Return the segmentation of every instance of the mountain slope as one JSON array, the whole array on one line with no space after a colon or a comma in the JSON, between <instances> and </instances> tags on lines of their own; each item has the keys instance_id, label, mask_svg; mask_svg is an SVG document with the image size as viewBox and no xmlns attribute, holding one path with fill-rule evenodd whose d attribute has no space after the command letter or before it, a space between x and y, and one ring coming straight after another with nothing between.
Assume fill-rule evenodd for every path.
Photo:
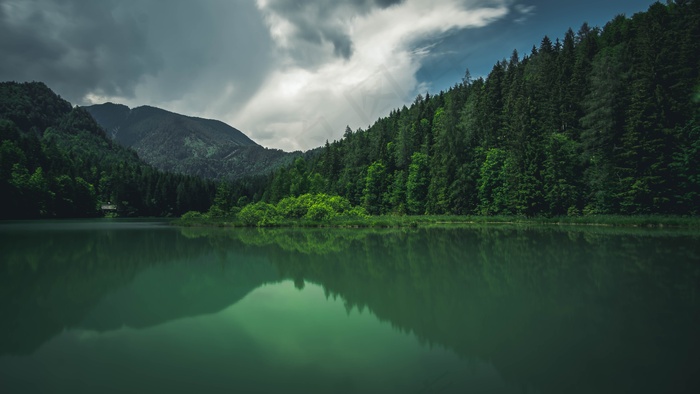
<instances>
[{"instance_id":1,"label":"mountain slope","mask_svg":"<svg viewBox=\"0 0 700 394\"><path fill-rule=\"evenodd\" d=\"M150 106L143 106L131 109L123 104L107 103L84 107L114 140L127 147L133 148L143 160L162 170L217 179L231 179L251 175L265 174L274 169L289 163L298 153L291 154L278 150L267 149L258 145L239 130L219 121L186 116Z\"/></svg>"},{"instance_id":2,"label":"mountain slope","mask_svg":"<svg viewBox=\"0 0 700 394\"><path fill-rule=\"evenodd\" d=\"M117 140L120 144L131 147L145 140L148 141L160 138L176 140L189 138L195 138L203 143L212 144L220 144L236 146L253 146L258 145L240 131L220 121L186 116L170 112L159 108L148 106L143 106L131 109L123 105L111 103L84 107L108 133L111 137Z\"/></svg>"},{"instance_id":3,"label":"mountain slope","mask_svg":"<svg viewBox=\"0 0 700 394\"><path fill-rule=\"evenodd\" d=\"M100 215L99 205L109 202L115 203L122 214L157 216L171 215L208 206L213 195L213 183L191 177L161 172L141 161L134 151L115 143L107 137L102 129L84 109L72 105L58 96L41 82L26 83L4 82L0 84L0 193L4 202L0 206L0 219L50 217L87 217Z\"/></svg>"}]
</instances>

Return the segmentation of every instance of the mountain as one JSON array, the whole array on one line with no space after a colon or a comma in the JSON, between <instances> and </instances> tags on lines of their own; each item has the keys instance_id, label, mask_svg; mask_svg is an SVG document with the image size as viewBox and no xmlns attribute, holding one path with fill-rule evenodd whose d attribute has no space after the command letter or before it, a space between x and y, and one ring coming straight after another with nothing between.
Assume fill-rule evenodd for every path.
<instances>
[{"instance_id":1,"label":"mountain","mask_svg":"<svg viewBox=\"0 0 700 394\"><path fill-rule=\"evenodd\" d=\"M234 179L252 175L264 175L281 166L289 164L300 152L292 153L261 147L240 131L220 121L187 116L148 106L143 106L131 109L123 105L110 103L84 107L108 134L113 139L122 145L134 149L142 159L159 169L213 179Z\"/></svg>"},{"instance_id":2,"label":"mountain","mask_svg":"<svg viewBox=\"0 0 700 394\"><path fill-rule=\"evenodd\" d=\"M190 210L202 210L212 203L214 192L214 183L190 176L172 174L157 170L140 159L134 151L112 141L87 111L64 100L41 82L24 83L2 82L0 86L0 192L3 202L0 206L0 219L52 217L93 217L103 213L98 209L102 204L115 205L122 215L158 216L177 215Z\"/></svg>"},{"instance_id":3,"label":"mountain","mask_svg":"<svg viewBox=\"0 0 700 394\"><path fill-rule=\"evenodd\" d=\"M186 116L170 112L159 108L148 106L143 106L131 109L124 105L109 103L84 107L102 127L107 131L109 135L123 145L131 147L140 143L145 144L155 143L157 138L164 138L164 141L173 140L185 140L189 138L197 138L197 142L193 141L192 145L207 144L222 144L234 146L257 146L257 144L240 131L220 121Z\"/></svg>"}]
</instances>

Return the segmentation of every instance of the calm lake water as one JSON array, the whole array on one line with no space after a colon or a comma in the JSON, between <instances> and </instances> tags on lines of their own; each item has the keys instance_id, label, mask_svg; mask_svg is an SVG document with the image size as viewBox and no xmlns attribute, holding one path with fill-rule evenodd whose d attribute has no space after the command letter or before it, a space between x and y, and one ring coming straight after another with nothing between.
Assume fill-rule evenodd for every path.
<instances>
[{"instance_id":1,"label":"calm lake water","mask_svg":"<svg viewBox=\"0 0 700 394\"><path fill-rule=\"evenodd\" d=\"M566 227L525 227L503 226L386 230L325 230L179 229L161 222L105 220L0 223L0 393L114 392L299 393L655 393L700 392L700 234L686 231Z\"/></svg>"}]
</instances>

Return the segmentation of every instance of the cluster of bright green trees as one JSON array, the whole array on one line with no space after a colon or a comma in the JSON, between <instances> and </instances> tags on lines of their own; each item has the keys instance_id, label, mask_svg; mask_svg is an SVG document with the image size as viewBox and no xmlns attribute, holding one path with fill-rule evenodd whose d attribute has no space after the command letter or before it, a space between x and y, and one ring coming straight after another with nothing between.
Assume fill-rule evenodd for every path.
<instances>
[{"instance_id":1,"label":"cluster of bright green trees","mask_svg":"<svg viewBox=\"0 0 700 394\"><path fill-rule=\"evenodd\" d=\"M211 220L221 219L236 221L246 226L258 226L262 227L279 225L287 222L300 220L315 223L327 222L337 218L349 219L366 218L368 213L361 207L353 206L346 198L319 193L314 194L308 193L298 196L285 197L275 204L261 201L245 205L245 197L236 205L232 205L228 202L226 184L221 184L217 191L215 202L207 213L202 214L198 212L188 212L182 216L182 223L185 224L202 219Z\"/></svg>"},{"instance_id":2,"label":"cluster of bright green trees","mask_svg":"<svg viewBox=\"0 0 700 394\"><path fill-rule=\"evenodd\" d=\"M630 18L618 16L601 29L583 25L576 33L570 28L560 41L546 37L522 58L515 50L510 59L497 62L487 77L472 80L468 72L462 82L439 94L418 96L412 105L394 111L365 130L346 130L344 137L317 150L313 156L300 159L263 180L246 180L231 187L230 201L236 202L243 196L248 200L274 203L288 196L296 196L309 192L341 195L371 214L399 213L414 214L461 214L572 215L597 213L638 214L656 213L695 214L700 210L700 118L699 114L700 26L700 1L677 1L664 5L657 3Z\"/></svg>"},{"instance_id":3,"label":"cluster of bright green trees","mask_svg":"<svg viewBox=\"0 0 700 394\"><path fill-rule=\"evenodd\" d=\"M88 217L101 215L100 205L108 202L117 205L120 215L158 216L177 215L190 210L206 210L212 203L215 187L214 183L193 177L160 172L140 161L135 152L112 142L86 111L63 100L42 83L7 83L0 83L0 193L2 200L0 207L0 219L16 218L65 217Z\"/></svg>"}]
</instances>

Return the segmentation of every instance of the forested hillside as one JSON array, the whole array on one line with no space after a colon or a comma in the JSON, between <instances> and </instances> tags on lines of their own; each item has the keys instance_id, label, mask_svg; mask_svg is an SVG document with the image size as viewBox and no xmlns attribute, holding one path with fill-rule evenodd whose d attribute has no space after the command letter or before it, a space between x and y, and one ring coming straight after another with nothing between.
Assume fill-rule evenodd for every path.
<instances>
[{"instance_id":1,"label":"forested hillside","mask_svg":"<svg viewBox=\"0 0 700 394\"><path fill-rule=\"evenodd\" d=\"M159 216L176 215L189 210L206 209L212 202L214 183L192 177L161 172L139 160L135 152L112 142L84 109L72 107L70 103L60 98L43 83L0 83L0 193L2 200L0 207L0 219L16 218L65 217L88 217L101 215L100 204L115 204L121 215Z\"/></svg>"},{"instance_id":2,"label":"forested hillside","mask_svg":"<svg viewBox=\"0 0 700 394\"><path fill-rule=\"evenodd\" d=\"M544 38L525 56L514 51L509 59L497 62L487 77L472 79L467 71L464 79L446 92L417 97L412 105L392 112L365 130L346 130L343 139L326 144L317 155L275 172L258 189L239 183L228 189L228 202L261 200L274 203L285 197L317 192L342 195L371 213L518 215L641 214L653 213L697 214L700 210L700 1L677 1L664 5L657 3L630 18L618 16L601 29L584 24L577 32L569 29L561 39Z\"/></svg>"},{"instance_id":3,"label":"forested hillside","mask_svg":"<svg viewBox=\"0 0 700 394\"><path fill-rule=\"evenodd\" d=\"M300 156L301 152L290 153L279 150L265 148L257 144L240 131L220 121L187 116L148 106L133 108L111 103L84 107L110 137L122 145L134 149L140 158L162 171L180 173L212 179L235 179L247 176L266 174L280 167L291 164L296 157Z\"/></svg>"}]
</instances>

